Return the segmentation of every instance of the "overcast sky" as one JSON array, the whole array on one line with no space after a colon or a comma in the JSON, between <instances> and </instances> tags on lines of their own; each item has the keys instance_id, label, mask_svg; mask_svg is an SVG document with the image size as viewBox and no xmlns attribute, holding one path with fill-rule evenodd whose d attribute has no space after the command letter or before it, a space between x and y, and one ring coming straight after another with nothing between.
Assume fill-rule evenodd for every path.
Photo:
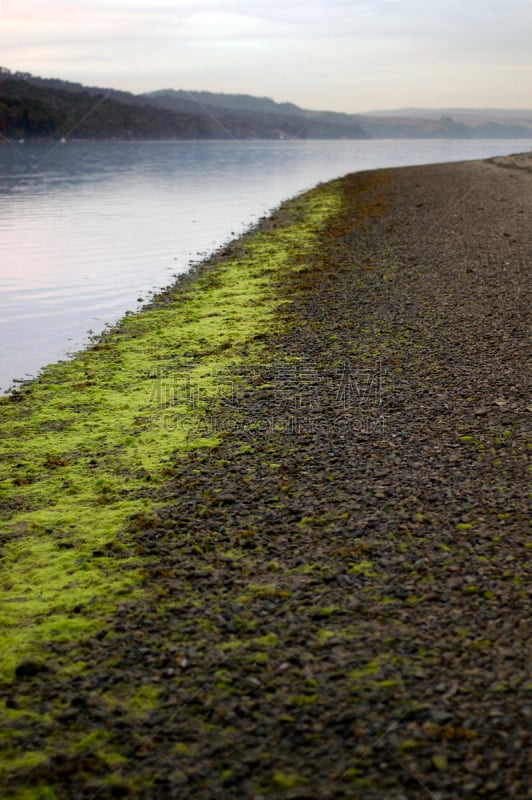
<instances>
[{"instance_id":1,"label":"overcast sky","mask_svg":"<svg viewBox=\"0 0 532 800\"><path fill-rule=\"evenodd\" d=\"M160 88L175 88L248 93L296 103L307 108L352 112L413 106L532 108L532 0L247 0L23 0L0 0L0 65L13 70L139 92Z\"/></svg>"}]
</instances>

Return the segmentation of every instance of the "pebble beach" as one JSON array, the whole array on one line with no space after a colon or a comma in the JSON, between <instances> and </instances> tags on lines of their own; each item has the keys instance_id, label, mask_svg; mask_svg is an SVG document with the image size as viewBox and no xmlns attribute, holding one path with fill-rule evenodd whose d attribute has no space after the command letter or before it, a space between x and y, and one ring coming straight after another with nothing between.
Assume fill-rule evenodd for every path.
<instances>
[{"instance_id":1,"label":"pebble beach","mask_svg":"<svg viewBox=\"0 0 532 800\"><path fill-rule=\"evenodd\" d=\"M0 400L5 447L1 465L0 608L9 642L0 670L0 794L8 800L179 799L429 800L530 798L530 675L530 280L532 261L532 153L477 161L353 173L290 201L81 354Z\"/></svg>"}]
</instances>

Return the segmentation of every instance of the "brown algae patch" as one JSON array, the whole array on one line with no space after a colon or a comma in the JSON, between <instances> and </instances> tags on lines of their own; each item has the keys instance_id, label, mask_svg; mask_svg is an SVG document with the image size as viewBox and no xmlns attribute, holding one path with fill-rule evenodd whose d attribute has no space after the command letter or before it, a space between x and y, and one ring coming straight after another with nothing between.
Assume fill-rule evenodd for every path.
<instances>
[{"instance_id":1,"label":"brown algae patch","mask_svg":"<svg viewBox=\"0 0 532 800\"><path fill-rule=\"evenodd\" d=\"M201 435L208 400L220 395L219 375L236 368L252 353L260 353L259 334L272 328L279 303L273 280L289 270L298 268L297 257L311 250L323 225L339 208L342 200L337 185L328 183L284 205L281 224L267 226L244 237L233 249L237 255L214 258L186 288L169 288L141 313L127 316L96 343L70 360L46 367L41 376L11 396L0 400L2 451L0 462L0 618L4 642L0 656L0 681L11 681L26 659L45 656L48 643L77 641L100 630L104 616L114 609L121 595L135 596L142 592L142 560L129 548L125 532L132 517L152 514L151 488L163 482L167 461L177 453L218 444L220 434ZM56 663L54 669L68 669Z\"/></svg>"}]
</instances>

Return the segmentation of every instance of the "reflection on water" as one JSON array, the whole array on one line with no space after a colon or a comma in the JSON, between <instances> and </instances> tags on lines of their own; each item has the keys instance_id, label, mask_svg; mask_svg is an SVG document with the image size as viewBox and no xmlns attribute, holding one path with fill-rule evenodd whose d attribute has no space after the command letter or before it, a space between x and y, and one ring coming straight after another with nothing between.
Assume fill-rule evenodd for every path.
<instances>
[{"instance_id":1,"label":"reflection on water","mask_svg":"<svg viewBox=\"0 0 532 800\"><path fill-rule=\"evenodd\" d=\"M43 365L85 345L89 331L99 332L108 323L114 322L128 309L138 308L140 299L172 282L173 276L187 270L191 264L249 226L283 200L318 183L356 170L483 157L531 149L530 141L377 141L303 141L120 143L17 144L0 146L0 389L6 389L13 379L34 375Z\"/></svg>"}]
</instances>

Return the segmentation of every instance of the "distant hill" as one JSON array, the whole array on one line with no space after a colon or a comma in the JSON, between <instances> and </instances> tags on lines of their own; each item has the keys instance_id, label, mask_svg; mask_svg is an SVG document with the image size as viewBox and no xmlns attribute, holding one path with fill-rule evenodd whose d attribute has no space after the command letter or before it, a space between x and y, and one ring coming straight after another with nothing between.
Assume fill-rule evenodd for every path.
<instances>
[{"instance_id":1,"label":"distant hill","mask_svg":"<svg viewBox=\"0 0 532 800\"><path fill-rule=\"evenodd\" d=\"M401 109L365 112L357 116L367 133L377 138L394 138L400 136L415 138L452 135L456 138L528 138L532 136L532 110L482 109L450 108L439 109L425 108L406 108Z\"/></svg>"},{"instance_id":2,"label":"distant hill","mask_svg":"<svg viewBox=\"0 0 532 800\"><path fill-rule=\"evenodd\" d=\"M56 78L44 78L0 68L0 136L17 138L54 137L121 139L356 139L379 138L532 138L532 110L462 109L428 109L412 108L354 114L304 109L292 103L280 103L268 98L249 95L166 89L138 95L118 90L87 86Z\"/></svg>"},{"instance_id":3,"label":"distant hill","mask_svg":"<svg viewBox=\"0 0 532 800\"><path fill-rule=\"evenodd\" d=\"M480 124L490 122L504 122L508 123L525 122L532 124L532 109L527 110L523 109L464 108L460 107L444 108L427 108L410 107L398 109L373 111L362 112L363 116L418 118L437 118L443 116L451 117L462 122Z\"/></svg>"},{"instance_id":4,"label":"distant hill","mask_svg":"<svg viewBox=\"0 0 532 800\"><path fill-rule=\"evenodd\" d=\"M165 103L170 102L176 106L181 102L186 107L202 105L221 109L238 110L255 113L263 113L296 116L304 116L305 112L294 103L279 103L267 97L260 97L244 94L227 94L202 91L192 91L165 89L143 94L144 98L157 103Z\"/></svg>"},{"instance_id":5,"label":"distant hill","mask_svg":"<svg viewBox=\"0 0 532 800\"><path fill-rule=\"evenodd\" d=\"M358 138L358 130L370 138L450 138L459 139L482 138L527 138L532 136L532 111L512 111L492 109L402 109L387 111L366 112L357 114L303 109L292 103L278 103L268 98L239 94L229 94L165 89L145 94L144 98L160 107L175 110L192 111L201 107L206 113L217 114L224 118L224 112L238 113L247 112L264 115L274 115L307 120L305 130L308 137L313 138L314 130L328 130L333 138Z\"/></svg>"},{"instance_id":6,"label":"distant hill","mask_svg":"<svg viewBox=\"0 0 532 800\"><path fill-rule=\"evenodd\" d=\"M57 78L46 78L35 76L30 73L22 72L17 72L13 73L4 68L0 67L0 79L7 78L22 80L33 85L43 88L54 89L76 93L86 93L99 96L103 95L107 98L128 104L142 105L146 105L146 102L142 95L136 95L132 93L105 87L98 87L86 86L82 84Z\"/></svg>"},{"instance_id":7,"label":"distant hill","mask_svg":"<svg viewBox=\"0 0 532 800\"><path fill-rule=\"evenodd\" d=\"M0 135L19 138L56 137L134 139L205 139L368 138L366 133L350 118L347 125L339 125L324 119L314 119L304 113L288 113L296 107L241 95L244 108L233 110L229 105L209 106L183 93L162 92L151 95L138 95L83 85L56 79L44 79L25 73L13 73L0 68ZM259 107L267 107L269 112L252 110ZM284 106L280 112L275 111L278 105Z\"/></svg>"},{"instance_id":8,"label":"distant hill","mask_svg":"<svg viewBox=\"0 0 532 800\"><path fill-rule=\"evenodd\" d=\"M219 121L220 126L232 130L250 130L267 132L267 138L334 139L360 139L369 138L356 119L350 115L308 111L300 108L292 103L278 103L268 98L263 98L242 94L219 94L207 92L166 89L142 95L145 99L158 107L177 112L202 112Z\"/></svg>"},{"instance_id":9,"label":"distant hill","mask_svg":"<svg viewBox=\"0 0 532 800\"><path fill-rule=\"evenodd\" d=\"M0 76L0 132L4 137L21 138L57 138L66 137L95 139L104 138L128 139L203 138L214 138L218 133L217 128L210 119L201 113L181 115L152 106L145 102L124 103L111 98L103 91L98 92L85 90L52 88L2 72Z\"/></svg>"}]
</instances>

